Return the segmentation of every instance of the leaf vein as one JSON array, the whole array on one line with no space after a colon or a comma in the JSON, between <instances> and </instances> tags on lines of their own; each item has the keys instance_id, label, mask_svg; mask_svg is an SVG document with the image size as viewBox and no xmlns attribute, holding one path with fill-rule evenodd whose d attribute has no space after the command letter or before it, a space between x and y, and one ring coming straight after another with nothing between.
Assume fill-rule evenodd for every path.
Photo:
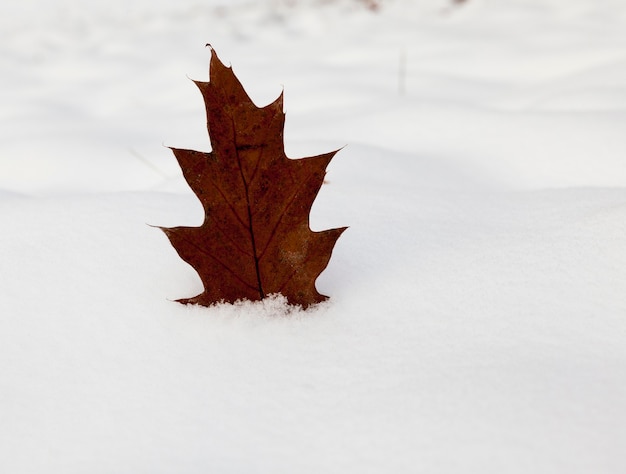
<instances>
[{"instance_id":1,"label":"leaf vein","mask_svg":"<svg viewBox=\"0 0 626 474\"><path fill-rule=\"evenodd\" d=\"M234 206L229 200L226 195L223 191L217 184L214 180L210 180L211 184L216 188L218 192L221 196L223 200L227 205L235 217L241 225L245 228L247 227L245 223L241 217L239 215L236 210Z\"/></svg>"},{"instance_id":2,"label":"leaf vein","mask_svg":"<svg viewBox=\"0 0 626 474\"><path fill-rule=\"evenodd\" d=\"M299 187L293 192L288 201L285 205L280 214L279 218L269 235L268 240L259 256L259 260L263 259L266 253L272 242L278 233L278 229L287 211L292 205L301 189L307 185L308 180L303 180Z\"/></svg>"},{"instance_id":3,"label":"leaf vein","mask_svg":"<svg viewBox=\"0 0 626 474\"><path fill-rule=\"evenodd\" d=\"M201 253L207 256L212 259L216 262L226 270L234 277L244 285L256 291L257 287L247 282L237 273L227 265L220 259L211 253L206 251L204 248L198 245L193 241L187 238L186 239L183 234L182 238L190 245L197 249Z\"/></svg>"}]
</instances>

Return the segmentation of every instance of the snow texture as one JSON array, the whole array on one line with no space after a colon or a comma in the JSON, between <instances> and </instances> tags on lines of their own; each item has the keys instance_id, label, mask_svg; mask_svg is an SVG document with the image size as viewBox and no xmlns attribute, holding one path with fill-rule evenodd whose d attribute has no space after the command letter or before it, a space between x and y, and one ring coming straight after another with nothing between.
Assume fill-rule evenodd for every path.
<instances>
[{"instance_id":1,"label":"snow texture","mask_svg":"<svg viewBox=\"0 0 626 474\"><path fill-rule=\"evenodd\" d=\"M0 304L0 471L13 474L260 473L615 473L626 473L626 4L621 0L450 0L135 1L21 0L6 7L0 19ZM287 154L294 159L348 145L335 157L312 213L313 230L349 225L317 287L332 299L306 312L288 307L279 296L257 303L195 307L172 302L201 292L199 277L179 257L156 226L199 225L202 208L185 183L168 146L209 150L202 99L190 79L208 79L208 41L230 63L257 105L266 105L285 88Z\"/></svg>"}]
</instances>

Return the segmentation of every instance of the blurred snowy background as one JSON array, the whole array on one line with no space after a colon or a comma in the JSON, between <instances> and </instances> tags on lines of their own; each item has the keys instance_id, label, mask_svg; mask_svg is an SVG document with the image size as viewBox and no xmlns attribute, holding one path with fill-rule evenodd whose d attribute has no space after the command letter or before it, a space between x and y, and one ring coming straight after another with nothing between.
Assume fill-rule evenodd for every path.
<instances>
[{"instance_id":1,"label":"blurred snowy background","mask_svg":"<svg viewBox=\"0 0 626 474\"><path fill-rule=\"evenodd\" d=\"M4 4L0 23L0 471L10 473L417 473L622 473L626 468L626 157L626 3L617 0L362 0L172 1L22 0ZM208 42L261 106L285 91L287 155L294 158L346 146L334 160L311 217L314 230L349 224L317 286L332 299L309 312L291 311L279 300L210 308L185 307L170 301L200 293L200 281L153 225L199 225L203 215L166 146L209 149L202 98L190 79L208 79Z\"/></svg>"}]
</instances>

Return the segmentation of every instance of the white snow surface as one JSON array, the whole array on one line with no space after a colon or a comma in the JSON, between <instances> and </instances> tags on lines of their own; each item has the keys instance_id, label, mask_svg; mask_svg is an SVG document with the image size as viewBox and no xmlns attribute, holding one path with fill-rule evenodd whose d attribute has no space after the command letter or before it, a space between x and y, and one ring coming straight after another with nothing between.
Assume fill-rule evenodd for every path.
<instances>
[{"instance_id":1,"label":"white snow surface","mask_svg":"<svg viewBox=\"0 0 626 474\"><path fill-rule=\"evenodd\" d=\"M156 0L21 0L4 6L0 23L0 472L13 474L260 473L626 473L626 2L615 0L381 0L375 3L355 0L230 1ZM155 226L200 225L202 208L185 183L168 146L209 150L202 99L191 79L208 80L208 41L233 69L257 104L267 104L285 90L287 155L296 158L344 147L333 160L310 219L314 231L348 224L317 287L331 299L308 311L290 308L279 296L260 302L194 308L173 301L202 291L200 280Z\"/></svg>"}]
</instances>

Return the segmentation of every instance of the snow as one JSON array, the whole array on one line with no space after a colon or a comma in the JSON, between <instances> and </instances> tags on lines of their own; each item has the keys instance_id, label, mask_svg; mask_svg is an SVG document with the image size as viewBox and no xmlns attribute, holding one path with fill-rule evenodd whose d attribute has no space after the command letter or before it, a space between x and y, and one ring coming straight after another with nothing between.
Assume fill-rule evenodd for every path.
<instances>
[{"instance_id":1,"label":"snow","mask_svg":"<svg viewBox=\"0 0 626 474\"><path fill-rule=\"evenodd\" d=\"M0 20L0 262L0 471L14 473L438 473L622 473L626 468L623 447L626 441L626 111L626 4L617 0L465 0L380 0L376 11L356 0L170 1L20 0ZM173 301L202 291L196 272L181 261L157 226L198 225L202 209L184 182L168 146L208 150L202 99L190 79L207 80L209 41L261 106L285 91L287 155L295 158L340 148L311 214L314 230L348 225L317 288L331 300L305 312L287 307L281 298L204 308L179 305Z\"/></svg>"}]
</instances>

